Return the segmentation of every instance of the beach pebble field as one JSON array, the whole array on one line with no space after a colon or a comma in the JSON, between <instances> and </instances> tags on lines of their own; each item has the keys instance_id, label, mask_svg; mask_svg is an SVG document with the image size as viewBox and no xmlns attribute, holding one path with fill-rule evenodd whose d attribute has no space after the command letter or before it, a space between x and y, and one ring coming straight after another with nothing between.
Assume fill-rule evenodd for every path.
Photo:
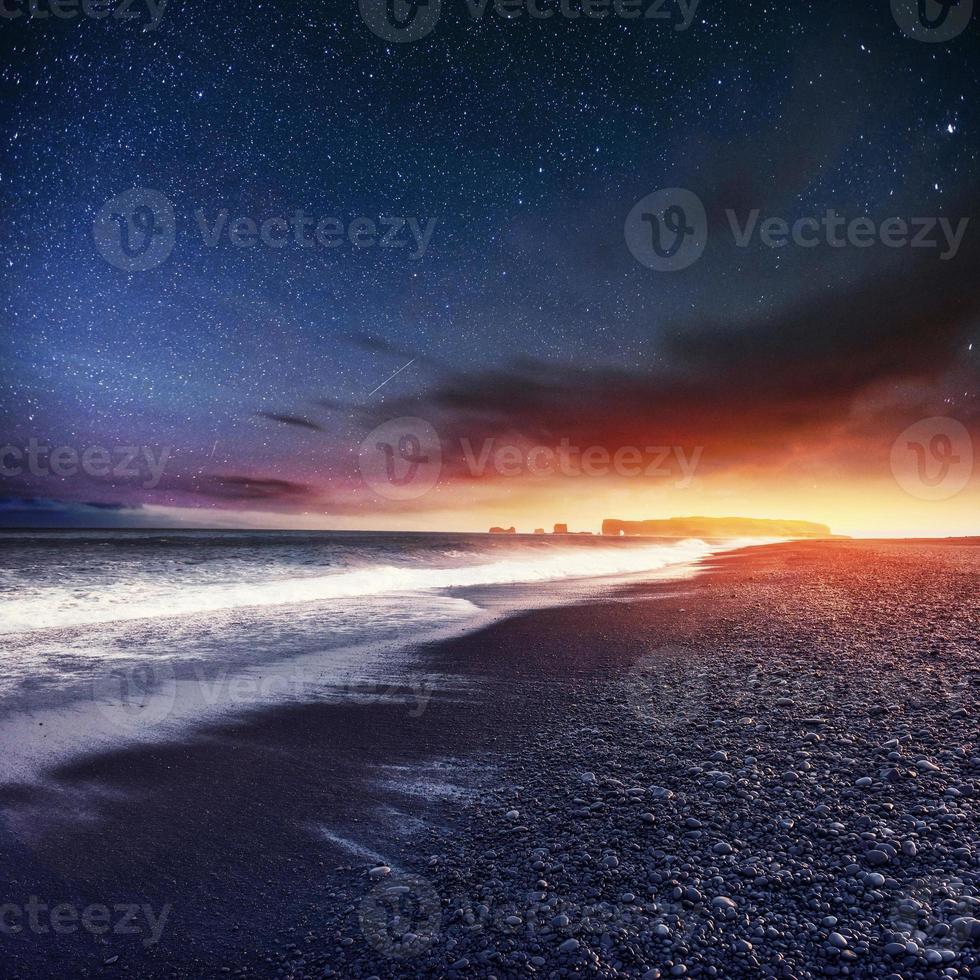
<instances>
[{"instance_id":1,"label":"beach pebble field","mask_svg":"<svg viewBox=\"0 0 980 980\"><path fill-rule=\"evenodd\" d=\"M622 670L585 670L562 677L512 679L508 719L524 705L526 726L518 738L487 757L488 778L451 831L421 830L398 856L397 866L352 868L329 908L336 927L266 963L282 976L679 977L863 977L896 980L980 977L980 838L976 815L980 773L976 707L980 681L980 611L977 604L976 549L809 545L786 561L723 566L686 598L594 607L577 613L594 624L569 642L598 643L620 628L631 651L647 648Z\"/></svg>"}]
</instances>

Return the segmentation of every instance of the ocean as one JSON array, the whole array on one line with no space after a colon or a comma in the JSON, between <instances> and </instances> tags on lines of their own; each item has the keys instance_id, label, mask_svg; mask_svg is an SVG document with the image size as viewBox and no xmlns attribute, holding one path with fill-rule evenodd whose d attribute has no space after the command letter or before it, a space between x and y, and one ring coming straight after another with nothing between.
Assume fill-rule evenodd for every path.
<instances>
[{"instance_id":1,"label":"ocean","mask_svg":"<svg viewBox=\"0 0 980 980\"><path fill-rule=\"evenodd\" d=\"M615 583L653 577L686 577L698 560L748 542L576 536L502 536L430 533L173 531L0 531L0 742L6 746L0 775L115 743L166 738L198 722L283 700L303 701L375 691L380 697L406 667L411 650L421 642L471 630L500 615L600 594Z\"/></svg>"}]
</instances>

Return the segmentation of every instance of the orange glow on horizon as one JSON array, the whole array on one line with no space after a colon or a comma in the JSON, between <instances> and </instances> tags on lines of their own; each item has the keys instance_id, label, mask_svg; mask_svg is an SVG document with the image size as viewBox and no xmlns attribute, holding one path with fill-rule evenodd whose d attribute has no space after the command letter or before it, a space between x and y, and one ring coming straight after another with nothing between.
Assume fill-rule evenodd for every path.
<instances>
[{"instance_id":1,"label":"orange glow on horizon","mask_svg":"<svg viewBox=\"0 0 980 980\"><path fill-rule=\"evenodd\" d=\"M571 530L599 532L603 519L642 520L687 516L760 518L813 521L829 525L833 533L855 537L952 537L980 535L980 484L975 473L969 485L952 499L939 501L916 499L891 480L843 480L828 484L772 478L766 480L694 478L690 486L650 485L641 480L567 479L532 481L502 479L439 486L408 508L382 501L357 513L310 509L300 513L151 506L162 518L196 526L354 530L486 532L491 526L516 527L519 533L531 533L538 527L550 533L555 523L566 523Z\"/></svg>"}]
</instances>

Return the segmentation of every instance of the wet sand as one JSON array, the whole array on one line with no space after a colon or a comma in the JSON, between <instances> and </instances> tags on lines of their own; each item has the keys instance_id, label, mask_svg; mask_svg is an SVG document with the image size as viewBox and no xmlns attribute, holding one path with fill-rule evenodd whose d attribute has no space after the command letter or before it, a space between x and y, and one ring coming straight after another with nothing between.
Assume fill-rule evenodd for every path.
<instances>
[{"instance_id":1,"label":"wet sand","mask_svg":"<svg viewBox=\"0 0 980 980\"><path fill-rule=\"evenodd\" d=\"M621 588L600 602L528 612L464 637L418 649L419 688L440 679L423 707L411 685L338 701L263 711L196 731L181 741L84 757L47 773L44 785L0 785L0 847L9 923L22 922L21 932L0 934L5 976L273 976L568 975L639 976L978 976L980 969L975 936L978 846L975 806L980 777L975 714L980 668L980 547L975 543L811 542L762 548L712 560L697 580ZM47 906L146 906L133 932L33 928L23 911L34 895Z\"/></svg>"}]
</instances>

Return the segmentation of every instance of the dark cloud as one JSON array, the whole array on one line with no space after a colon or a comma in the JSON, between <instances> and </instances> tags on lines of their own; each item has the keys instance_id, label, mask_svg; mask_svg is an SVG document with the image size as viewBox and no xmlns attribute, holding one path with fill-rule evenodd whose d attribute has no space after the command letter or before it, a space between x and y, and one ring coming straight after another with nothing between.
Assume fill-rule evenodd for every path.
<instances>
[{"instance_id":1,"label":"dark cloud","mask_svg":"<svg viewBox=\"0 0 980 980\"><path fill-rule=\"evenodd\" d=\"M257 417L281 423L286 425L310 430L320 432L324 431L323 426L316 422L307 418L297 415L276 413L261 411L256 413Z\"/></svg>"},{"instance_id":2,"label":"dark cloud","mask_svg":"<svg viewBox=\"0 0 980 980\"><path fill-rule=\"evenodd\" d=\"M346 339L354 346L362 350L372 353L395 354L404 355L404 350L386 339L364 332L354 332L346 335Z\"/></svg>"},{"instance_id":3,"label":"dark cloud","mask_svg":"<svg viewBox=\"0 0 980 980\"><path fill-rule=\"evenodd\" d=\"M205 474L192 476L163 488L172 492L183 492L223 501L254 502L298 502L309 498L314 494L310 485L283 479L227 474Z\"/></svg>"},{"instance_id":4,"label":"dark cloud","mask_svg":"<svg viewBox=\"0 0 980 980\"><path fill-rule=\"evenodd\" d=\"M156 515L151 516L139 505L132 506L97 502L76 503L37 497L21 497L7 496L0 498L0 527L13 529L30 528L114 528L159 526L160 520Z\"/></svg>"},{"instance_id":5,"label":"dark cloud","mask_svg":"<svg viewBox=\"0 0 980 980\"><path fill-rule=\"evenodd\" d=\"M969 228L963 246L953 260L941 261L934 250L911 251L888 272L872 275L855 285L837 290L817 299L812 296L777 314L737 328L721 323L693 324L670 333L664 342L667 355L703 377L742 388L749 399L782 392L786 396L812 396L829 400L853 396L876 382L934 379L952 364L980 309L980 294L974 286L980 277L980 228Z\"/></svg>"},{"instance_id":6,"label":"dark cloud","mask_svg":"<svg viewBox=\"0 0 980 980\"><path fill-rule=\"evenodd\" d=\"M446 362L419 349L412 349L376 335L360 332L347 334L346 339L354 346L369 353L388 355L404 361L410 360L440 370L446 369Z\"/></svg>"},{"instance_id":7,"label":"dark cloud","mask_svg":"<svg viewBox=\"0 0 980 980\"><path fill-rule=\"evenodd\" d=\"M449 463L460 477L467 472L458 450L459 440L512 439L554 444L566 437L579 446L679 445L704 447L704 470L759 466L778 467L808 455L809 462L838 449L853 462L862 458L862 447L874 446L877 454L909 422L928 414L953 414L969 426L980 426L976 399L947 404L952 379L972 370L965 351L980 312L980 228L971 228L956 258L941 262L935 249L907 250L884 271L877 268L860 281L817 296L808 295L777 312L749 322L690 321L670 328L636 368L601 366L586 368L523 359L510 367L453 374L415 397L396 400L372 411L366 425L404 414L426 417L442 435ZM947 213L974 214L977 207ZM901 399L888 398L901 388Z\"/></svg>"}]
</instances>

